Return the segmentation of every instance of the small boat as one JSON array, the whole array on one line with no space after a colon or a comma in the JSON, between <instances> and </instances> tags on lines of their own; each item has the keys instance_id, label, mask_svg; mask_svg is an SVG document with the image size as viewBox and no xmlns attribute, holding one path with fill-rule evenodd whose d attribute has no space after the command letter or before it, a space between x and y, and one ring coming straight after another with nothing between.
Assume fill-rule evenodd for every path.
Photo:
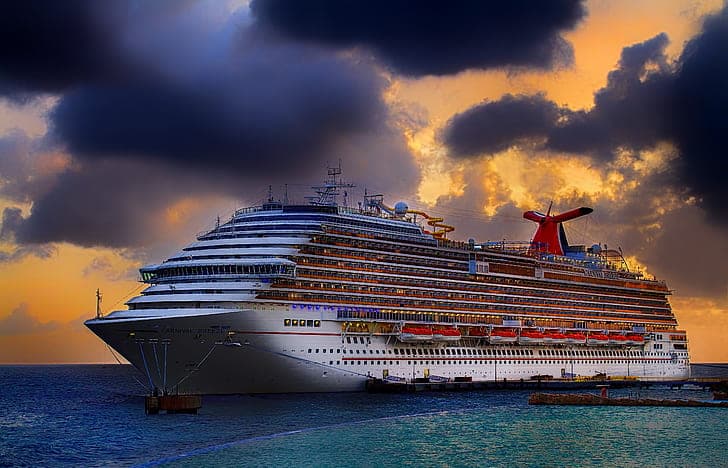
<instances>
[{"instance_id":1,"label":"small boat","mask_svg":"<svg viewBox=\"0 0 728 468\"><path fill-rule=\"evenodd\" d=\"M522 331L518 339L518 343L523 344L540 344L544 342L544 334L540 332L536 331Z\"/></svg>"},{"instance_id":2,"label":"small boat","mask_svg":"<svg viewBox=\"0 0 728 468\"><path fill-rule=\"evenodd\" d=\"M401 333L400 331L399 340L403 342L416 342L431 341L433 338L433 333L431 329L424 327L403 327Z\"/></svg>"},{"instance_id":3,"label":"small boat","mask_svg":"<svg viewBox=\"0 0 728 468\"><path fill-rule=\"evenodd\" d=\"M593 346L608 345L609 343L609 336L603 334L597 333L593 333L588 336L587 341L587 345Z\"/></svg>"},{"instance_id":4,"label":"small boat","mask_svg":"<svg viewBox=\"0 0 728 468\"><path fill-rule=\"evenodd\" d=\"M558 332L549 332L544 334L544 342L552 344L563 344L567 343L567 339L565 334Z\"/></svg>"},{"instance_id":5,"label":"small boat","mask_svg":"<svg viewBox=\"0 0 728 468\"><path fill-rule=\"evenodd\" d=\"M450 378L441 376L433 375L429 375L428 379L430 383L446 383L450 381Z\"/></svg>"},{"instance_id":6,"label":"small boat","mask_svg":"<svg viewBox=\"0 0 728 468\"><path fill-rule=\"evenodd\" d=\"M619 334L610 334L609 336L608 334L609 341L607 342L611 345L625 345L627 341L627 337L625 335Z\"/></svg>"},{"instance_id":7,"label":"small boat","mask_svg":"<svg viewBox=\"0 0 728 468\"><path fill-rule=\"evenodd\" d=\"M444 328L442 329L437 329L432 332L432 339L435 341L445 341L449 342L456 341L460 340L462 336L461 332L457 329L453 328Z\"/></svg>"},{"instance_id":8,"label":"small boat","mask_svg":"<svg viewBox=\"0 0 728 468\"><path fill-rule=\"evenodd\" d=\"M625 344L630 345L642 345L644 342L644 337L641 335L632 334L630 335L626 335L626 339Z\"/></svg>"},{"instance_id":9,"label":"small boat","mask_svg":"<svg viewBox=\"0 0 728 468\"><path fill-rule=\"evenodd\" d=\"M572 344L582 344L586 343L587 339L586 335L582 333L565 333L564 335L565 339L565 343Z\"/></svg>"},{"instance_id":10,"label":"small boat","mask_svg":"<svg viewBox=\"0 0 728 468\"><path fill-rule=\"evenodd\" d=\"M406 383L406 379L403 377L389 375L382 380L386 383L388 383L401 384Z\"/></svg>"},{"instance_id":11,"label":"small boat","mask_svg":"<svg viewBox=\"0 0 728 468\"><path fill-rule=\"evenodd\" d=\"M468 337L477 338L486 338L488 335L486 330L480 327L476 328L471 328L468 332Z\"/></svg>"},{"instance_id":12,"label":"small boat","mask_svg":"<svg viewBox=\"0 0 728 468\"><path fill-rule=\"evenodd\" d=\"M517 341L517 334L513 330L507 329L492 329L489 340L493 344L509 343L513 343Z\"/></svg>"}]
</instances>

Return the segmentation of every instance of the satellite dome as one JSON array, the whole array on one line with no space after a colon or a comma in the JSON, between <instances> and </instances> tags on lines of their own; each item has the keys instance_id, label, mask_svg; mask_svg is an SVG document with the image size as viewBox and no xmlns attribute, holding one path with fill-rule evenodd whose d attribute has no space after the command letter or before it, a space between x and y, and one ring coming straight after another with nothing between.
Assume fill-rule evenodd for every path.
<instances>
[{"instance_id":1,"label":"satellite dome","mask_svg":"<svg viewBox=\"0 0 728 468\"><path fill-rule=\"evenodd\" d=\"M408 209L408 205L405 202L401 201L397 203L396 203L394 208L395 214L395 215L399 216L403 216L407 213Z\"/></svg>"},{"instance_id":2,"label":"satellite dome","mask_svg":"<svg viewBox=\"0 0 728 468\"><path fill-rule=\"evenodd\" d=\"M595 244L593 245L592 245L591 249L594 254L599 254L601 251L602 250L600 245L599 244Z\"/></svg>"}]
</instances>

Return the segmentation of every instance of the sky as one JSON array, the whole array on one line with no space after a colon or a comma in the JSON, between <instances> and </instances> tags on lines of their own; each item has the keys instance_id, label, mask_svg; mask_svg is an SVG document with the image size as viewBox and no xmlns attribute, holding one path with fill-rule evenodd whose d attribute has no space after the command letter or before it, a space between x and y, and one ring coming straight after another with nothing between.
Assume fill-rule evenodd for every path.
<instances>
[{"instance_id":1,"label":"sky","mask_svg":"<svg viewBox=\"0 0 728 468\"><path fill-rule=\"evenodd\" d=\"M238 208L264 201L270 185L275 196L303 202L307 185L322 180L327 165L341 163L345 178L359 187L348 196L353 204L366 190L443 217L457 228L451 239L529 240L535 227L521 215L530 209L564 211L580 206L594 207L594 213L566 225L570 243L621 247L631 267L669 283L671 302L681 328L687 330L693 362L728 362L728 210L728 161L723 142L728 132L728 5L718 0L580 0L483 2L287 0L211 1L70 0L62 2L27 0L6 2L0 7L0 363L112 362L114 356L82 323L95 314L95 290L103 291L102 311L116 310L140 290L138 267L165 259Z\"/></svg>"}]
</instances>

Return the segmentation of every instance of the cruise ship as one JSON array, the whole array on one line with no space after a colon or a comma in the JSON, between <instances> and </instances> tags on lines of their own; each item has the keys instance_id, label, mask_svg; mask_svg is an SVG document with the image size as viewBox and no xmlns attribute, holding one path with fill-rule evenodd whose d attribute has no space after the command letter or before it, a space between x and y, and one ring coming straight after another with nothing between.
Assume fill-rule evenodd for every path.
<instances>
[{"instance_id":1,"label":"cruise ship","mask_svg":"<svg viewBox=\"0 0 728 468\"><path fill-rule=\"evenodd\" d=\"M139 270L145 289L126 303L128 308L87 320L86 325L141 372L146 386L153 392L211 394L362 391L370 378L386 382L499 381L537 378L572 379L599 377L671 381L689 378L689 356L686 332L679 329L668 300L670 291L665 283L629 270L620 253L597 244L590 247L568 245L563 223L592 212L588 207L557 214L528 211L523 217L538 224L533 240L521 242L464 242L448 239L454 229L441 218L410 208L403 201L389 207L380 195L366 195L356 208L340 202L342 191L353 186L342 182L340 168L330 168L325 182L317 187L305 205L269 200L261 205L237 210L228 222L220 223L166 261Z\"/></svg>"}]
</instances>

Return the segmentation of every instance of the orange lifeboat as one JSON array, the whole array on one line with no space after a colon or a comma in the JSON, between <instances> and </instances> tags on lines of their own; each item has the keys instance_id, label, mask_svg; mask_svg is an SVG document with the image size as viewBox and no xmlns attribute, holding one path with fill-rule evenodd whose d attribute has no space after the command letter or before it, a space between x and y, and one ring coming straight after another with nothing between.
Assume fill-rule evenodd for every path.
<instances>
[{"instance_id":1,"label":"orange lifeboat","mask_svg":"<svg viewBox=\"0 0 728 468\"><path fill-rule=\"evenodd\" d=\"M489 339L490 343L495 344L509 343L513 343L517 341L517 334L513 330L507 329L492 329Z\"/></svg>"},{"instance_id":2,"label":"orange lifeboat","mask_svg":"<svg viewBox=\"0 0 728 468\"><path fill-rule=\"evenodd\" d=\"M431 329L426 327L407 326L402 328L399 336L399 340L403 342L416 342L431 341L433 338L433 333Z\"/></svg>"},{"instance_id":3,"label":"orange lifeboat","mask_svg":"<svg viewBox=\"0 0 728 468\"><path fill-rule=\"evenodd\" d=\"M630 335L626 335L626 339L625 344L630 345L642 345L644 342L644 338L642 335L632 334Z\"/></svg>"},{"instance_id":4,"label":"orange lifeboat","mask_svg":"<svg viewBox=\"0 0 728 468\"><path fill-rule=\"evenodd\" d=\"M565 339L565 342L569 344L582 344L586 343L587 339L586 335L582 333L565 333L564 335Z\"/></svg>"},{"instance_id":5,"label":"orange lifeboat","mask_svg":"<svg viewBox=\"0 0 728 468\"><path fill-rule=\"evenodd\" d=\"M527 331L523 330L518 338L518 343L523 344L540 344L544 342L544 334L540 332L536 331Z\"/></svg>"},{"instance_id":6,"label":"orange lifeboat","mask_svg":"<svg viewBox=\"0 0 728 468\"><path fill-rule=\"evenodd\" d=\"M544 342L552 344L562 344L567 343L567 338L565 334L558 332L549 332L544 334Z\"/></svg>"},{"instance_id":7,"label":"orange lifeboat","mask_svg":"<svg viewBox=\"0 0 728 468\"><path fill-rule=\"evenodd\" d=\"M587 345L593 346L608 345L609 343L609 336L599 333L593 333L588 336L587 341Z\"/></svg>"},{"instance_id":8,"label":"orange lifeboat","mask_svg":"<svg viewBox=\"0 0 728 468\"><path fill-rule=\"evenodd\" d=\"M624 345L627 343L628 339L625 335L619 334L610 334L609 337L609 344L614 345Z\"/></svg>"},{"instance_id":9,"label":"orange lifeboat","mask_svg":"<svg viewBox=\"0 0 728 468\"><path fill-rule=\"evenodd\" d=\"M432 331L432 337L434 341L448 341L446 342L456 341L460 340L462 336L461 332L457 329L453 328L444 328Z\"/></svg>"}]
</instances>

